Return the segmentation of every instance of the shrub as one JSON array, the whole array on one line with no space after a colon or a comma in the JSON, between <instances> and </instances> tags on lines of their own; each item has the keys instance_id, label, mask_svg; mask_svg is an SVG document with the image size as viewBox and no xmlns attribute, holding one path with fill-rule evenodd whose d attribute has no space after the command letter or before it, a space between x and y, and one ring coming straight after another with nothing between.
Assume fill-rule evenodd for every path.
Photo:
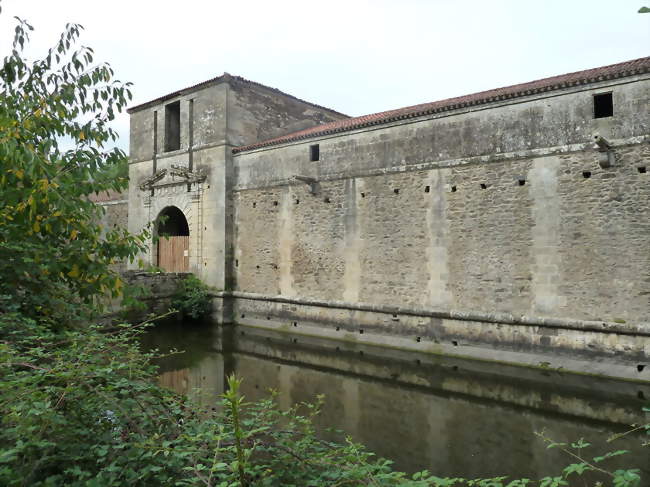
<instances>
[{"instance_id":1,"label":"shrub","mask_svg":"<svg viewBox=\"0 0 650 487\"><path fill-rule=\"evenodd\" d=\"M172 307L178 310L184 317L188 317L194 319L199 319L208 316L212 309L212 301L211 288L194 276L190 275L185 278L180 284L179 288L172 301Z\"/></svg>"}]
</instances>

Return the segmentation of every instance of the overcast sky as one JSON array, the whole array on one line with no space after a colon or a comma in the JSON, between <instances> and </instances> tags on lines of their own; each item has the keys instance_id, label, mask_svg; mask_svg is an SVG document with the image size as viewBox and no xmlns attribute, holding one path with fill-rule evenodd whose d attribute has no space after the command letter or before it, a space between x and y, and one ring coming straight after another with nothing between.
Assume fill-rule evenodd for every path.
<instances>
[{"instance_id":1,"label":"overcast sky","mask_svg":"<svg viewBox=\"0 0 650 487\"><path fill-rule=\"evenodd\" d=\"M54 43L66 22L81 23L86 29L81 42L95 49L96 59L110 62L118 78L134 82L134 105L227 72L271 86L303 99L355 116L456 96L650 55L650 14L635 13L650 0L536 0L453 1L433 0L329 0L325 1L251 0L183 0L0 0L0 55L4 58L10 47L16 15L28 20L35 28L30 55L37 55ZM128 148L128 115L123 115L116 125L122 137L120 147Z\"/></svg>"}]
</instances>

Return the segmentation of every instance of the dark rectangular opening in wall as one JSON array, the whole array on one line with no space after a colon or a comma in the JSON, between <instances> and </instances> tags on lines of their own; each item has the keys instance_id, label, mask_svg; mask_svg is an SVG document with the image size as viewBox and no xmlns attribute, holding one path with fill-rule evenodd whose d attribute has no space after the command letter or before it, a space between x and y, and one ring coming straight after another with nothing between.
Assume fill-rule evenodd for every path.
<instances>
[{"instance_id":1,"label":"dark rectangular opening in wall","mask_svg":"<svg viewBox=\"0 0 650 487\"><path fill-rule=\"evenodd\" d=\"M647 170L646 171L646 166L639 166L637 169L639 173L644 174L645 174Z\"/></svg>"},{"instance_id":2,"label":"dark rectangular opening in wall","mask_svg":"<svg viewBox=\"0 0 650 487\"><path fill-rule=\"evenodd\" d=\"M604 118L613 116L613 102L612 93L605 93L603 94L598 94L593 96L594 114L594 118Z\"/></svg>"},{"instance_id":3,"label":"dark rectangular opening in wall","mask_svg":"<svg viewBox=\"0 0 650 487\"><path fill-rule=\"evenodd\" d=\"M310 161L314 162L319 160L320 153L319 148L319 144L315 144L310 146Z\"/></svg>"},{"instance_id":4,"label":"dark rectangular opening in wall","mask_svg":"<svg viewBox=\"0 0 650 487\"><path fill-rule=\"evenodd\" d=\"M583 178L587 179L591 177L591 172L589 171L584 171L582 172Z\"/></svg>"},{"instance_id":5,"label":"dark rectangular opening in wall","mask_svg":"<svg viewBox=\"0 0 650 487\"><path fill-rule=\"evenodd\" d=\"M180 101L175 102L165 106L165 152L180 150Z\"/></svg>"},{"instance_id":6,"label":"dark rectangular opening in wall","mask_svg":"<svg viewBox=\"0 0 650 487\"><path fill-rule=\"evenodd\" d=\"M429 193L430 191L430 186L426 186L424 191L426 192L424 193Z\"/></svg>"}]
</instances>

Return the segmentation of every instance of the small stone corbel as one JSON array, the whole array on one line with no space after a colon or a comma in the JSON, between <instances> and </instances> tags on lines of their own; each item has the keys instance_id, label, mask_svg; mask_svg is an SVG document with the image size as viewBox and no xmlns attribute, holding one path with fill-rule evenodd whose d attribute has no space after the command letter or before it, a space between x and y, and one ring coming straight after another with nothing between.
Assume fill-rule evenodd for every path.
<instances>
[{"instance_id":1,"label":"small stone corbel","mask_svg":"<svg viewBox=\"0 0 650 487\"><path fill-rule=\"evenodd\" d=\"M594 140L596 144L596 147L599 153L599 163L600 167L604 169L614 166L616 163L616 158L611 144L603 137L598 134L594 135Z\"/></svg>"},{"instance_id":2,"label":"small stone corbel","mask_svg":"<svg viewBox=\"0 0 650 487\"><path fill-rule=\"evenodd\" d=\"M310 194L315 195L319 193L320 189L320 185L316 179L312 177L296 175L291 178L295 181L300 181L306 183L310 188Z\"/></svg>"}]
</instances>

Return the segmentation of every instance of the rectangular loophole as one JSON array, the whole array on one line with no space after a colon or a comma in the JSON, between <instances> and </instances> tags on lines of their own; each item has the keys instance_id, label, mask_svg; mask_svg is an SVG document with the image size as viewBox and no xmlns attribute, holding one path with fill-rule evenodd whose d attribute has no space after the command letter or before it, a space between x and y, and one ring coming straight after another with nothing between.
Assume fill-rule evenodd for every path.
<instances>
[{"instance_id":1,"label":"rectangular loophole","mask_svg":"<svg viewBox=\"0 0 650 487\"><path fill-rule=\"evenodd\" d=\"M399 191L401 191L397 188L396 188L393 190L394 194L399 194Z\"/></svg>"},{"instance_id":2,"label":"rectangular loophole","mask_svg":"<svg viewBox=\"0 0 650 487\"><path fill-rule=\"evenodd\" d=\"M430 186L426 186L424 190L425 193L429 193L430 191Z\"/></svg>"},{"instance_id":3,"label":"rectangular loophole","mask_svg":"<svg viewBox=\"0 0 650 487\"><path fill-rule=\"evenodd\" d=\"M480 188L484 190L487 189L487 184L483 183L481 183L480 186Z\"/></svg>"},{"instance_id":4,"label":"rectangular loophole","mask_svg":"<svg viewBox=\"0 0 650 487\"><path fill-rule=\"evenodd\" d=\"M642 174L645 174L647 170L646 171L646 166L641 166L637 167L638 172Z\"/></svg>"},{"instance_id":5,"label":"rectangular loophole","mask_svg":"<svg viewBox=\"0 0 650 487\"><path fill-rule=\"evenodd\" d=\"M310 146L310 161L312 162L319 161L320 154L319 145L320 144L315 144Z\"/></svg>"},{"instance_id":6,"label":"rectangular loophole","mask_svg":"<svg viewBox=\"0 0 650 487\"><path fill-rule=\"evenodd\" d=\"M457 191L457 187L454 185L452 185L450 189L451 192L455 192Z\"/></svg>"},{"instance_id":7,"label":"rectangular loophole","mask_svg":"<svg viewBox=\"0 0 650 487\"><path fill-rule=\"evenodd\" d=\"M524 186L526 184L526 180L524 179L518 179L518 185L520 186Z\"/></svg>"},{"instance_id":8,"label":"rectangular loophole","mask_svg":"<svg viewBox=\"0 0 650 487\"><path fill-rule=\"evenodd\" d=\"M583 178L587 179L591 177L592 173L589 171L583 171L582 174Z\"/></svg>"},{"instance_id":9,"label":"rectangular loophole","mask_svg":"<svg viewBox=\"0 0 650 487\"><path fill-rule=\"evenodd\" d=\"M605 118L613 116L613 103L612 92L608 93L598 94L593 96L593 106L594 118Z\"/></svg>"}]
</instances>

